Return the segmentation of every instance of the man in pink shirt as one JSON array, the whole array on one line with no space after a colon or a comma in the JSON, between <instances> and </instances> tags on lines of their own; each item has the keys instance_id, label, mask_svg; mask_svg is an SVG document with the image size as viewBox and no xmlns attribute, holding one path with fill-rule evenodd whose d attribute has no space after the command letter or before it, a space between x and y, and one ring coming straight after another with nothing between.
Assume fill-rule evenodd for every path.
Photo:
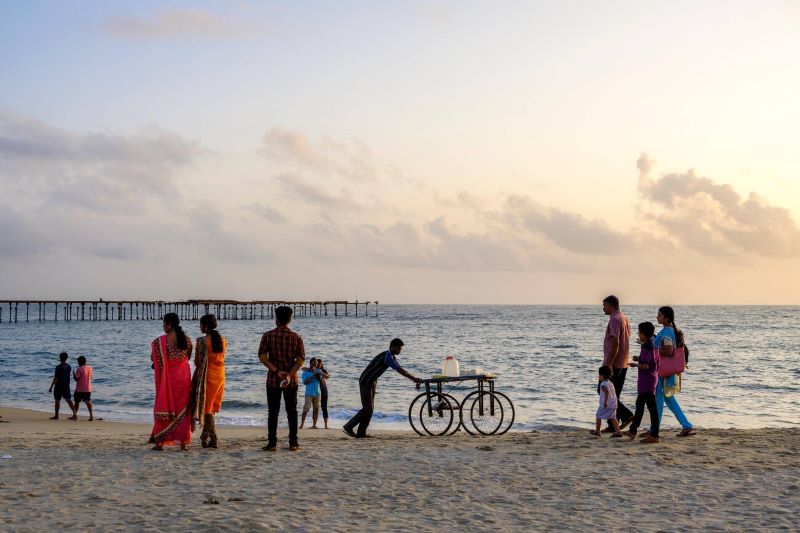
<instances>
[{"instance_id":1,"label":"man in pink shirt","mask_svg":"<svg viewBox=\"0 0 800 533\"><path fill-rule=\"evenodd\" d=\"M91 400L92 384L93 371L91 366L87 365L87 360L83 355L77 358L79 366L72 374L76 382L75 393L74 391L75 410L71 420L77 420L77 413L81 401L85 402L89 412L89 421L93 421L93 408Z\"/></svg>"},{"instance_id":2,"label":"man in pink shirt","mask_svg":"<svg viewBox=\"0 0 800 533\"><path fill-rule=\"evenodd\" d=\"M633 420L633 413L621 402L621 394L624 384L629 362L629 346L631 331L628 319L620 310L619 300L616 296L610 295L603 300L603 312L610 317L606 330L604 341L604 355L602 365L611 367L612 373L610 380L614 387L618 399L617 416L621 428L626 427ZM612 432L615 430L609 426L603 432Z\"/></svg>"}]
</instances>

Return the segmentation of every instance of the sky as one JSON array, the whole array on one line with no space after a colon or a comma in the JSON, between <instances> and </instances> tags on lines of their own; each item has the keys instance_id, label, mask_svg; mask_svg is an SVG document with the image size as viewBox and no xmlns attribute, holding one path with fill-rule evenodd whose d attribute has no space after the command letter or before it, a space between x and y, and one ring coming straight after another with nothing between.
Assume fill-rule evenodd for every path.
<instances>
[{"instance_id":1,"label":"sky","mask_svg":"<svg viewBox=\"0 0 800 533\"><path fill-rule=\"evenodd\" d=\"M800 3L788 1L620 2L121 2L0 0L0 299L95 298L360 299L385 303L588 304L614 293L626 304L800 304L800 125Z\"/></svg>"}]
</instances>

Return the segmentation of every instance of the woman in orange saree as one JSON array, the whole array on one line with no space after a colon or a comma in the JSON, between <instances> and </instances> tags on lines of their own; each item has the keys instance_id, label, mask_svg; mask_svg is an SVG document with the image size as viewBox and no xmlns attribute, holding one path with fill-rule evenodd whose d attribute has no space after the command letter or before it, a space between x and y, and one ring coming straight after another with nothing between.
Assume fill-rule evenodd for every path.
<instances>
[{"instance_id":1,"label":"woman in orange saree","mask_svg":"<svg viewBox=\"0 0 800 533\"><path fill-rule=\"evenodd\" d=\"M191 372L189 362L192 350L191 340L185 335L180 325L180 318L174 313L168 313L164 316L163 325L165 334L155 339L151 345L155 384L154 423L150 441L155 442L154 450L162 450L164 445L179 444L182 450L187 450L192 437L192 420L190 406L192 387Z\"/></svg>"},{"instance_id":2,"label":"woman in orange saree","mask_svg":"<svg viewBox=\"0 0 800 533\"><path fill-rule=\"evenodd\" d=\"M217 321L215 315L207 314L200 319L200 327L205 336L197 338L195 356L195 373L193 377L193 420L199 420L203 427L201 435L201 443L203 447L218 448L218 437L216 431L214 414L219 413L224 394L225 374L224 362L227 344L226 340L217 330Z\"/></svg>"}]
</instances>

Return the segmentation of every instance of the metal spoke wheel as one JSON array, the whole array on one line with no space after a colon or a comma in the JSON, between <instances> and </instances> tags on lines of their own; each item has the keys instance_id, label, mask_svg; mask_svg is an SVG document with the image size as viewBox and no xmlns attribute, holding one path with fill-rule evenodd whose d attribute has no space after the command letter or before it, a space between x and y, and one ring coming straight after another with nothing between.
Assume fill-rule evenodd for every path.
<instances>
[{"instance_id":1,"label":"metal spoke wheel","mask_svg":"<svg viewBox=\"0 0 800 533\"><path fill-rule=\"evenodd\" d=\"M445 394L439 393L431 393L427 398L421 402L419 413L419 420L424 430L429 434L433 436L439 436L446 435L451 427L455 416L455 411L459 407L454 406Z\"/></svg>"},{"instance_id":2,"label":"metal spoke wheel","mask_svg":"<svg viewBox=\"0 0 800 533\"><path fill-rule=\"evenodd\" d=\"M470 419L470 415L469 410L471 406L471 402L473 402L479 391L475 390L465 396L461 403L461 415L460 419L461 425L468 434L473 435L479 434Z\"/></svg>"},{"instance_id":3,"label":"metal spoke wheel","mask_svg":"<svg viewBox=\"0 0 800 533\"><path fill-rule=\"evenodd\" d=\"M515 420L515 409L510 399L505 394L495 390L493 393L499 401L503 410L503 420L501 425L494 435L501 435L507 432L513 424Z\"/></svg>"},{"instance_id":4,"label":"metal spoke wheel","mask_svg":"<svg viewBox=\"0 0 800 533\"><path fill-rule=\"evenodd\" d=\"M470 420L474 428L482 435L492 435L496 433L501 429L503 421L504 410L500 400L496 393L485 391L479 391L471 405L470 412Z\"/></svg>"},{"instance_id":5,"label":"metal spoke wheel","mask_svg":"<svg viewBox=\"0 0 800 533\"><path fill-rule=\"evenodd\" d=\"M443 394L448 400L453 409L454 415L453 423L449 431L448 435L452 435L456 433L461 426L463 422L462 421L463 414L461 409L464 404L459 404L458 400L450 394L444 393Z\"/></svg>"},{"instance_id":6,"label":"metal spoke wheel","mask_svg":"<svg viewBox=\"0 0 800 533\"><path fill-rule=\"evenodd\" d=\"M453 403L454 399L447 395L435 392L422 392L411 402L408 415L410 423L415 432L421 436L430 435L438 436L445 435L452 425L454 418L454 409L458 409L458 402Z\"/></svg>"}]
</instances>

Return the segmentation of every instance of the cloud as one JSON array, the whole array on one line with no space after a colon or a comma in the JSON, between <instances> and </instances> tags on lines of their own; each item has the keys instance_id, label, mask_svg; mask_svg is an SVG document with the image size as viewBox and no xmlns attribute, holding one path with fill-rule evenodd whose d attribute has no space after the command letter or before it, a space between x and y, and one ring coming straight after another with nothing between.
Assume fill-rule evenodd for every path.
<instances>
[{"instance_id":1,"label":"cloud","mask_svg":"<svg viewBox=\"0 0 800 533\"><path fill-rule=\"evenodd\" d=\"M639 171L638 191L643 200L650 202L659 209L651 215L666 229L670 237L689 248L706 255L721 257L732 257L756 253L764 256L776 258L800 257L800 229L787 209L773 206L753 191L745 199L728 184L719 184L708 178L698 176L693 169L683 173L671 173L653 178L654 162L643 153L637 164Z\"/></svg>"},{"instance_id":2,"label":"cloud","mask_svg":"<svg viewBox=\"0 0 800 533\"><path fill-rule=\"evenodd\" d=\"M115 212L141 210L143 202L153 198L169 198L178 194L175 182L177 174L191 167L205 151L195 143L185 139L176 133L153 126L143 128L133 136L110 133L90 133L78 134L50 126L38 120L0 111L0 183L20 192L33 191L50 206L63 207L67 206Z\"/></svg>"},{"instance_id":3,"label":"cloud","mask_svg":"<svg viewBox=\"0 0 800 533\"><path fill-rule=\"evenodd\" d=\"M285 166L285 170L292 172L319 174L326 182L335 177L362 184L376 181L377 173L372 152L365 144L357 140L342 142L327 138L315 144L304 134L275 125L264 135L261 153L276 164Z\"/></svg>"},{"instance_id":4,"label":"cloud","mask_svg":"<svg viewBox=\"0 0 800 533\"><path fill-rule=\"evenodd\" d=\"M204 9L196 8L179 9L171 8L165 8L154 12L149 17L127 16L110 17L103 25L104 32L114 37L128 39L167 38L222 38L237 37L249 32L250 28L243 23Z\"/></svg>"},{"instance_id":5,"label":"cloud","mask_svg":"<svg viewBox=\"0 0 800 533\"><path fill-rule=\"evenodd\" d=\"M267 204L260 202L257 202L245 205L245 209L274 224L282 224L287 222L287 218L279 211Z\"/></svg>"},{"instance_id":6,"label":"cloud","mask_svg":"<svg viewBox=\"0 0 800 533\"><path fill-rule=\"evenodd\" d=\"M271 260L272 255L263 241L249 238L227 225L227 219L222 211L210 205L206 204L195 207L188 212L188 226L184 229L186 233L191 234L190 240L198 250L200 257L210 257L222 262L240 264L255 264ZM209 265L197 265L209 271Z\"/></svg>"},{"instance_id":7,"label":"cloud","mask_svg":"<svg viewBox=\"0 0 800 533\"><path fill-rule=\"evenodd\" d=\"M608 255L628 251L634 246L635 241L629 234L614 230L605 221L598 219L591 220L578 213L543 206L535 202L528 196L510 195L506 203L506 214L518 221L522 228L533 233L542 235L555 245L580 255Z\"/></svg>"},{"instance_id":8,"label":"cloud","mask_svg":"<svg viewBox=\"0 0 800 533\"><path fill-rule=\"evenodd\" d=\"M13 205L3 202L0 206L0 250L0 263L4 262L13 263L20 260L27 260L40 254L54 243L50 234L37 224L36 217L17 210Z\"/></svg>"},{"instance_id":9,"label":"cloud","mask_svg":"<svg viewBox=\"0 0 800 533\"><path fill-rule=\"evenodd\" d=\"M298 174L283 174L274 177L275 181L283 185L286 190L295 198L297 198L306 203L314 204L327 209L338 210L360 211L364 208L353 199L350 193L346 189L342 189L338 195L328 193L307 181Z\"/></svg>"}]
</instances>

